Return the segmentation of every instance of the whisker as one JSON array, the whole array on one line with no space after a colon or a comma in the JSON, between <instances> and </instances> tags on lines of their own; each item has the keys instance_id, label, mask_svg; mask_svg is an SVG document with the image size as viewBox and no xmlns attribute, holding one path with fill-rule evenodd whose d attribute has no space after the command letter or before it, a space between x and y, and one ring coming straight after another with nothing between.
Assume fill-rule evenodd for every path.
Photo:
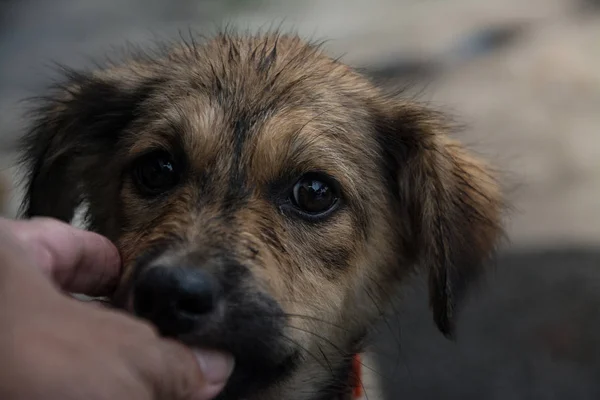
<instances>
[{"instance_id":1,"label":"whisker","mask_svg":"<svg viewBox=\"0 0 600 400\"><path fill-rule=\"evenodd\" d=\"M325 320L321 318L299 314L292 314L286 313L285 315L289 317L305 319L323 323L341 330L345 332L351 332L350 330L340 325Z\"/></svg>"},{"instance_id":2,"label":"whisker","mask_svg":"<svg viewBox=\"0 0 600 400\"><path fill-rule=\"evenodd\" d=\"M323 351L320 345L318 344L317 343L317 347L319 351L323 357L329 368L331 374L333 375L334 373L333 369L329 360Z\"/></svg>"},{"instance_id":3,"label":"whisker","mask_svg":"<svg viewBox=\"0 0 600 400\"><path fill-rule=\"evenodd\" d=\"M404 358L402 356L402 347L401 342L402 328L400 324L398 324L398 329L397 336L386 317L384 312L381 316L383 319L390 332L394 338L397 348L398 352L395 359L394 364L394 369L393 374L395 374L399 365L403 364L407 374L411 376L410 368L406 362L403 362ZM370 281L377 287L377 290L384 294L385 297L390 299L389 303L394 315L397 317L401 314L397 308L393 299L393 298L381 284L381 283L370 277ZM368 292L369 297L371 297Z\"/></svg>"},{"instance_id":4,"label":"whisker","mask_svg":"<svg viewBox=\"0 0 600 400\"><path fill-rule=\"evenodd\" d=\"M323 364L323 362L305 347L299 343L295 340L283 334L279 335L284 339L288 340L290 342L295 346L296 346L302 350L307 354L313 358L323 369L328 369L332 371L331 366L328 361L328 365Z\"/></svg>"},{"instance_id":5,"label":"whisker","mask_svg":"<svg viewBox=\"0 0 600 400\"><path fill-rule=\"evenodd\" d=\"M294 326L288 325L289 328L295 329L312 335L324 341L331 346L336 350L337 350L342 357L351 357L355 354L346 352L330 340L318 334L308 330ZM373 372L377 374L381 377L384 377L378 371L361 361L360 364L364 367Z\"/></svg>"},{"instance_id":6,"label":"whisker","mask_svg":"<svg viewBox=\"0 0 600 400\"><path fill-rule=\"evenodd\" d=\"M369 289L365 288L365 292L374 305L378 311L379 316L382 318L384 323L389 330L393 337L395 341L399 350L401 345L400 340L394 333L394 331L383 311L376 300L373 297ZM394 366L394 375L400 362L400 351L398 351L398 355L395 361ZM373 281L377 286L378 284L373 278Z\"/></svg>"},{"instance_id":7,"label":"whisker","mask_svg":"<svg viewBox=\"0 0 600 400\"><path fill-rule=\"evenodd\" d=\"M291 313L255 313L251 316L247 316L247 318L252 319L259 317L285 318L298 318L317 322L322 323L340 330L344 332L351 332L351 330L343 326L326 320L318 317L307 315Z\"/></svg>"}]
</instances>

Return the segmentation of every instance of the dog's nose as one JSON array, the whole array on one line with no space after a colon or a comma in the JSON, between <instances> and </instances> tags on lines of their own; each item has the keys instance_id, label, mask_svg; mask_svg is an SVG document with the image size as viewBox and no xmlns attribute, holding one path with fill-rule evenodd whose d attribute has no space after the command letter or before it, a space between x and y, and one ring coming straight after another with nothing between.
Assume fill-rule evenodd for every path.
<instances>
[{"instance_id":1,"label":"dog's nose","mask_svg":"<svg viewBox=\"0 0 600 400\"><path fill-rule=\"evenodd\" d=\"M206 272L196 268L153 266L143 272L137 279L134 287L133 300L134 310L137 315L150 321L155 325L164 336L183 334L193 330L200 321L214 310L218 299L218 286L213 278Z\"/></svg>"}]
</instances>

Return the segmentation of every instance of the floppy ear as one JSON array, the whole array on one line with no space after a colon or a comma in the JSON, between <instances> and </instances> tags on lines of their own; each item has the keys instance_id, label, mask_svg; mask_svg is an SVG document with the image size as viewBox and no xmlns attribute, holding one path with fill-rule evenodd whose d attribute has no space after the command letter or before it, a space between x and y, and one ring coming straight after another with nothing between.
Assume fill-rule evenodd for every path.
<instances>
[{"instance_id":1,"label":"floppy ear","mask_svg":"<svg viewBox=\"0 0 600 400\"><path fill-rule=\"evenodd\" d=\"M449 129L441 116L422 108L406 105L395 109L392 117L383 119L384 143L393 165L400 205L410 226L409 245L415 250L419 265L428 268L430 299L435 321L440 331L449 337L453 335L455 314L469 284L482 270L485 263L492 254L502 233L501 218L503 203L499 186L485 164L448 136Z\"/></svg>"},{"instance_id":2,"label":"floppy ear","mask_svg":"<svg viewBox=\"0 0 600 400\"><path fill-rule=\"evenodd\" d=\"M50 96L40 99L41 103L32 113L34 123L23 139L21 145L21 160L26 172L25 183L25 195L20 213L25 217L46 216L55 218L68 222L72 220L76 207L87 197L86 177L102 166L102 158L110 155L121 133L134 119L138 105L149 95L153 87L152 83L139 81L131 77L118 79L67 71L66 76L66 84L54 88Z\"/></svg>"}]
</instances>

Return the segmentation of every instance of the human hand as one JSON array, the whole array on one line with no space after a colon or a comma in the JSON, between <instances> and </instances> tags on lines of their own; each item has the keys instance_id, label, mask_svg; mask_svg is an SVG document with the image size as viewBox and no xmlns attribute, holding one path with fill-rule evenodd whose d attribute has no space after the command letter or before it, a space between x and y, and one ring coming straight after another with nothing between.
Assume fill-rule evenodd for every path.
<instances>
[{"instance_id":1,"label":"human hand","mask_svg":"<svg viewBox=\"0 0 600 400\"><path fill-rule=\"evenodd\" d=\"M41 399L132 400L137 399L180 400L206 400L214 398L224 386L233 368L233 359L228 355L206 350L192 350L177 342L160 338L151 326L126 314L80 302L62 294L59 289L92 295L103 295L111 292L119 276L120 260L116 248L104 237L51 219L36 219L29 221L14 221L0 218L0 337L0 399Z\"/></svg>"}]
</instances>

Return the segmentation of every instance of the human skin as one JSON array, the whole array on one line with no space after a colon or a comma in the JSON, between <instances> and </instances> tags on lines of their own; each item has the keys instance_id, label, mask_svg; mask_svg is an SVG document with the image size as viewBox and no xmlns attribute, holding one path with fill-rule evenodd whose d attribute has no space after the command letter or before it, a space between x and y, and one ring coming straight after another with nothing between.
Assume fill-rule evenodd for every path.
<instances>
[{"instance_id":1,"label":"human skin","mask_svg":"<svg viewBox=\"0 0 600 400\"><path fill-rule=\"evenodd\" d=\"M214 398L224 386L233 368L232 356L205 349L190 349L179 343L161 338L149 324L118 311L110 310L96 304L77 301L64 292L74 292L97 296L110 294L120 275L120 260L118 251L108 239L94 233L80 230L56 220L41 218L22 222L0 218L0 328L0 398L5 400L20 399L42 399L135 400L139 399L176 400L208 400Z\"/></svg>"}]
</instances>

